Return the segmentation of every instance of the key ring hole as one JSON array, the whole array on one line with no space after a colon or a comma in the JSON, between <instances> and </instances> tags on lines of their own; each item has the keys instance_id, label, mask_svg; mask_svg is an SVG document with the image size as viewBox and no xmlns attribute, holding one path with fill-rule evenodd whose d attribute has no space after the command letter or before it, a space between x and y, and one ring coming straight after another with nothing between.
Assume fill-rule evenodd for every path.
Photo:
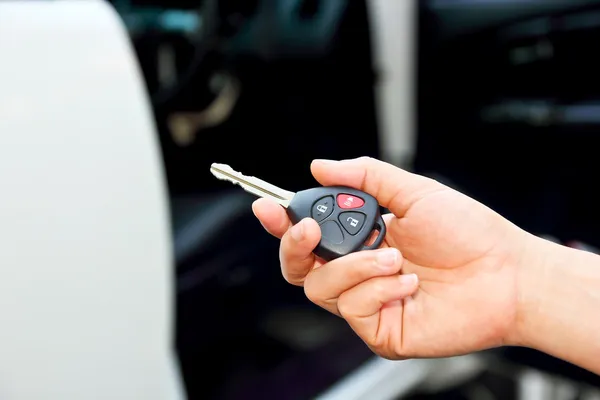
<instances>
[{"instance_id":1,"label":"key ring hole","mask_svg":"<svg viewBox=\"0 0 600 400\"><path fill-rule=\"evenodd\" d=\"M368 239L365 241L364 245L367 246L372 246L375 242L376 240L379 236L381 232L379 228L377 227L375 227Z\"/></svg>"},{"instance_id":2,"label":"key ring hole","mask_svg":"<svg viewBox=\"0 0 600 400\"><path fill-rule=\"evenodd\" d=\"M373 230L369 238L368 242L363 245L363 250L372 250L380 247L384 240L387 232L385 222L380 214L379 214L377 219L373 227Z\"/></svg>"}]
</instances>

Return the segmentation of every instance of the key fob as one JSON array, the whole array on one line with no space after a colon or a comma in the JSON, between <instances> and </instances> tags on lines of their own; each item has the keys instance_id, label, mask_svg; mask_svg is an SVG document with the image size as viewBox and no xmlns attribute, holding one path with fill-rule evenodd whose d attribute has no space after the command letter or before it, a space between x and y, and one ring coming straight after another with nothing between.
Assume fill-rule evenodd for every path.
<instances>
[{"instance_id":1,"label":"key fob","mask_svg":"<svg viewBox=\"0 0 600 400\"><path fill-rule=\"evenodd\" d=\"M380 206L374 197L361 191L347 187L334 186L330 187L318 187L297 192L292 199L286 212L294 225L306 217L312 218L319 223L321 230L321 240L315 249L313 253L327 261L332 260L357 251L375 249L380 246L386 236L386 226L380 212ZM380 231L374 242L369 245L365 244L375 230Z\"/></svg>"}]
</instances>

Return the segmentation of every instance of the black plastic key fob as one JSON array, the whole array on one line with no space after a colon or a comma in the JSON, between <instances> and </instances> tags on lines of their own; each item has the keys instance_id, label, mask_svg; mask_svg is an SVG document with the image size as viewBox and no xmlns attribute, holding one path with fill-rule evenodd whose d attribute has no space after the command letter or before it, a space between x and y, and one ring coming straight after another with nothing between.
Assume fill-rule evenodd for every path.
<instances>
[{"instance_id":1,"label":"black plastic key fob","mask_svg":"<svg viewBox=\"0 0 600 400\"><path fill-rule=\"evenodd\" d=\"M321 229L321 239L313 253L327 261L332 260L357 251L375 249L380 246L386 236L386 225L381 216L379 204L373 196L355 189L338 186L334 187L318 187L297 192L292 199L287 209L287 213L294 225L306 217L314 218L319 224ZM368 245L366 243L371 237L374 231L380 231L373 243Z\"/></svg>"}]
</instances>

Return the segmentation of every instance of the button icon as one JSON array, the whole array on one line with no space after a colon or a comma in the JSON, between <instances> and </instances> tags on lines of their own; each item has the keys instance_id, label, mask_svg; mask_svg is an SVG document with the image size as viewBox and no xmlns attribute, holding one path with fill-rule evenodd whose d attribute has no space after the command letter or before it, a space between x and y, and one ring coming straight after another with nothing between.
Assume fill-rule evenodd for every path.
<instances>
[{"instance_id":1,"label":"button icon","mask_svg":"<svg viewBox=\"0 0 600 400\"><path fill-rule=\"evenodd\" d=\"M350 224L353 227L357 227L357 226L359 222L359 221L351 217L348 217L347 220Z\"/></svg>"},{"instance_id":2,"label":"button icon","mask_svg":"<svg viewBox=\"0 0 600 400\"><path fill-rule=\"evenodd\" d=\"M345 209L354 209L362 207L364 204L364 200L358 197L347 194L339 194L337 197L337 203L340 208Z\"/></svg>"},{"instance_id":3,"label":"button icon","mask_svg":"<svg viewBox=\"0 0 600 400\"><path fill-rule=\"evenodd\" d=\"M362 213L358 212L344 212L339 215L339 220L344 229L351 235L356 235L363 227L366 219L366 215Z\"/></svg>"},{"instance_id":4,"label":"button icon","mask_svg":"<svg viewBox=\"0 0 600 400\"><path fill-rule=\"evenodd\" d=\"M330 216L332 214L334 207L334 201L333 196L327 196L318 200L313 204L311 212L311 217L320 223Z\"/></svg>"}]
</instances>

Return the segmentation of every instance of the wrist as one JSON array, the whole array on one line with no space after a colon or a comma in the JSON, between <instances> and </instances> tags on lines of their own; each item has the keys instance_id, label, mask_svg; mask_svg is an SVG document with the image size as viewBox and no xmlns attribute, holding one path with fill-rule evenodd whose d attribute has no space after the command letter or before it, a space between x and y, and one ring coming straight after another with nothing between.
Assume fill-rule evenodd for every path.
<instances>
[{"instance_id":1,"label":"wrist","mask_svg":"<svg viewBox=\"0 0 600 400\"><path fill-rule=\"evenodd\" d=\"M597 292L600 287L600 257L596 254L574 249L528 235L523 247L523 255L517 269L517 307L514 334L506 344L532 348L572 363L600 374L600 344L597 333L600 329L600 319L596 318L600 304L600 297Z\"/></svg>"},{"instance_id":2,"label":"wrist","mask_svg":"<svg viewBox=\"0 0 600 400\"><path fill-rule=\"evenodd\" d=\"M571 302L579 297L578 288L582 280L593 279L595 274L589 274L590 268L597 271L598 257L590 253L574 249L528 234L524 242L523 253L517 268L517 305L516 320L512 345L527 347L546 352L552 348L553 335L562 328L570 326L574 329L578 324L577 318L578 308L571 309Z\"/></svg>"},{"instance_id":3,"label":"wrist","mask_svg":"<svg viewBox=\"0 0 600 400\"><path fill-rule=\"evenodd\" d=\"M540 316L544 316L544 310L547 306L547 299L552 286L551 281L553 270L553 261L562 257L561 253L565 247L523 231L524 236L521 241L520 253L515 264L516 288L516 308L514 328L507 345L537 348L536 342L540 327Z\"/></svg>"}]
</instances>

